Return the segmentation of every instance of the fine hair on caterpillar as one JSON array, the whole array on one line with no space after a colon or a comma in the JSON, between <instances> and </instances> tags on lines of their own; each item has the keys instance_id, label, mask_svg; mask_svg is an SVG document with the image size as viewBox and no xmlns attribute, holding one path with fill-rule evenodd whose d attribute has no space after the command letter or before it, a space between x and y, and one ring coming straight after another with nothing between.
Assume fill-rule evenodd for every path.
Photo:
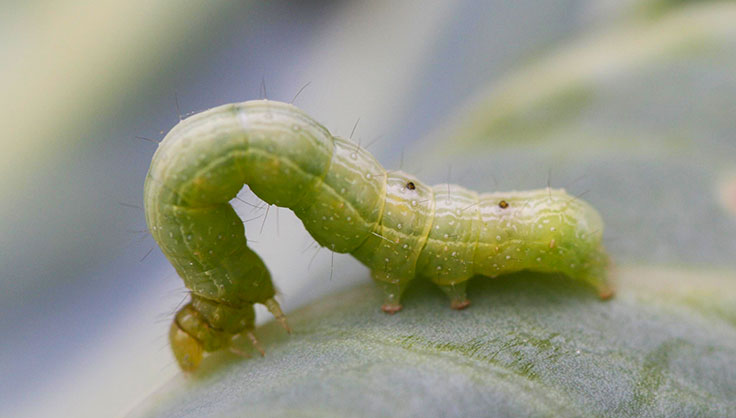
<instances>
[{"instance_id":1,"label":"fine hair on caterpillar","mask_svg":"<svg viewBox=\"0 0 736 418\"><path fill-rule=\"evenodd\" d=\"M366 149L329 131L293 105L267 99L219 106L183 119L165 136L156 150L145 183L144 200L147 225L152 235L189 290L192 299L177 312L169 332L170 345L182 370L196 370L205 352L231 348L232 337L243 334L260 350L254 331L255 316L253 304L262 303L288 331L287 320L276 300L270 273L259 256L248 247L243 222L230 204L245 184L265 203L291 209L319 245L339 253L349 253L367 266L384 295L382 310L390 314L401 310L401 295L413 278L432 280L448 297L452 308L461 310L470 304L466 294L467 281L474 276L496 276L522 270L555 273L590 284L602 299L614 294L608 279L608 257L601 243L603 223L595 208L561 190L549 188L529 191L478 193L453 184L427 185L403 171L386 171Z\"/></svg>"}]
</instances>

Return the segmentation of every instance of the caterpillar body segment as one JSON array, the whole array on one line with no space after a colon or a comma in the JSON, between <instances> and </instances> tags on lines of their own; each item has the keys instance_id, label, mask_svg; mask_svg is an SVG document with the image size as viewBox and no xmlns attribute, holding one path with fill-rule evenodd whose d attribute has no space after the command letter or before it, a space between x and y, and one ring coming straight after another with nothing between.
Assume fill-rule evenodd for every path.
<instances>
[{"instance_id":1,"label":"caterpillar body segment","mask_svg":"<svg viewBox=\"0 0 736 418\"><path fill-rule=\"evenodd\" d=\"M392 313L401 309L401 295L411 280L418 277L433 281L449 296L452 308L461 309L469 305L465 292L466 280L475 275L494 276L524 269L545 272L560 272L593 285L603 297L613 292L607 281L608 259L601 245L603 223L594 208L560 190L548 189L523 192L480 194L455 185L442 184L430 187L404 172L387 172L368 152L348 140L333 136L323 127L293 105L263 100L220 106L185 119L168 133L156 151L145 184L144 198L146 218L151 233L190 291L192 300L177 313L170 329L170 344L183 370L195 370L205 353L229 347L234 335L247 335L255 345L253 304L264 303L288 331L288 324L276 300L271 275L261 259L247 245L243 223L229 203L245 184L265 202L292 209L319 244L339 253L350 253L369 268L385 295L383 310Z\"/></svg>"}]
</instances>

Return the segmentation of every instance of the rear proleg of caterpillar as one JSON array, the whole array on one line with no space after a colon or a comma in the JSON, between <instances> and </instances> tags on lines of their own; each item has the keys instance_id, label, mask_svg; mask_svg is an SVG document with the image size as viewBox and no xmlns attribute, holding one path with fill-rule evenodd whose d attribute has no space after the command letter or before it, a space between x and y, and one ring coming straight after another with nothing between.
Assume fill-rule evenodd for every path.
<instances>
[{"instance_id":1,"label":"rear proleg of caterpillar","mask_svg":"<svg viewBox=\"0 0 736 418\"><path fill-rule=\"evenodd\" d=\"M450 300L451 308L457 310L461 310L469 306L470 302L466 296L467 280L463 281L445 285L441 284L437 284L440 289L447 295Z\"/></svg>"},{"instance_id":2,"label":"rear proleg of caterpillar","mask_svg":"<svg viewBox=\"0 0 736 418\"><path fill-rule=\"evenodd\" d=\"M389 314L393 314L398 312L403 308L400 302L401 297L409 282L409 280L398 280L395 282L389 282L378 279L376 279L377 274L374 272L373 276L384 295L384 299L381 307L382 311Z\"/></svg>"},{"instance_id":3,"label":"rear proleg of caterpillar","mask_svg":"<svg viewBox=\"0 0 736 418\"><path fill-rule=\"evenodd\" d=\"M593 286L597 293L598 297L602 300L607 300L613 297L615 293L615 287L612 279L615 275L613 271L615 267L601 246L596 252L592 254L590 261L587 265L588 269L583 276L583 280Z\"/></svg>"},{"instance_id":4,"label":"rear proleg of caterpillar","mask_svg":"<svg viewBox=\"0 0 736 418\"><path fill-rule=\"evenodd\" d=\"M602 285L598 287L597 286L598 297L602 300L607 300L613 297L615 293L615 292L614 288L606 284L607 285Z\"/></svg>"},{"instance_id":5,"label":"rear proleg of caterpillar","mask_svg":"<svg viewBox=\"0 0 736 418\"><path fill-rule=\"evenodd\" d=\"M598 295L601 300L607 300L613 297L615 293L615 288L611 282L608 275L611 271L605 271L597 275L592 275L588 280L594 287Z\"/></svg>"}]
</instances>

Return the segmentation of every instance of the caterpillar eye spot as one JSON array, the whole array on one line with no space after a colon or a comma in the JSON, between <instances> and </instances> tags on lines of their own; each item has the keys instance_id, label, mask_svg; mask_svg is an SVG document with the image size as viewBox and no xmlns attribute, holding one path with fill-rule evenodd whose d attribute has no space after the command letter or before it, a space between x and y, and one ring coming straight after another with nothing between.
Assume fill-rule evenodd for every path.
<instances>
[{"instance_id":1,"label":"caterpillar eye spot","mask_svg":"<svg viewBox=\"0 0 736 418\"><path fill-rule=\"evenodd\" d=\"M415 184L411 181L410 181L406 184L406 188L410 190L415 190L416 188Z\"/></svg>"},{"instance_id":2,"label":"caterpillar eye spot","mask_svg":"<svg viewBox=\"0 0 736 418\"><path fill-rule=\"evenodd\" d=\"M505 200L501 200L499 203L499 207L503 209L504 209L508 208L509 204Z\"/></svg>"}]
</instances>

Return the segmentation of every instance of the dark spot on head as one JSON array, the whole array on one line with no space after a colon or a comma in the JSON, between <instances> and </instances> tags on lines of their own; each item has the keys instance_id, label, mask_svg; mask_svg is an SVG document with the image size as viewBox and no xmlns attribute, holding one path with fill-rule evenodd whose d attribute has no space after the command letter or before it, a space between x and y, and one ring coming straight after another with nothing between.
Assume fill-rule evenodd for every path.
<instances>
[{"instance_id":1,"label":"dark spot on head","mask_svg":"<svg viewBox=\"0 0 736 418\"><path fill-rule=\"evenodd\" d=\"M410 190L415 190L416 188L415 184L411 181L410 181L406 183L406 188Z\"/></svg>"},{"instance_id":2,"label":"dark spot on head","mask_svg":"<svg viewBox=\"0 0 736 418\"><path fill-rule=\"evenodd\" d=\"M501 200L499 203L499 207L503 209L504 209L508 208L509 204L505 200Z\"/></svg>"}]
</instances>

